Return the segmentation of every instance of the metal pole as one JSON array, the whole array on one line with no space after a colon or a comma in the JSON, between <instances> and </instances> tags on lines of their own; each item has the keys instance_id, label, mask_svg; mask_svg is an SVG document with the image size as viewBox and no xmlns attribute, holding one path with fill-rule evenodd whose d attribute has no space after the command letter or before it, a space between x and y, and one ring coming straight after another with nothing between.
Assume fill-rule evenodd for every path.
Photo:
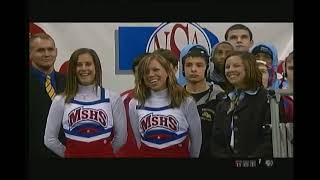
<instances>
[{"instance_id":1,"label":"metal pole","mask_svg":"<svg viewBox=\"0 0 320 180\"><path fill-rule=\"evenodd\" d=\"M288 157L292 158L293 156L293 123L286 123L287 134L287 138L288 152Z\"/></svg>"},{"instance_id":2,"label":"metal pole","mask_svg":"<svg viewBox=\"0 0 320 180\"><path fill-rule=\"evenodd\" d=\"M288 157L287 150L287 135L285 123L280 123L280 145L281 153L281 157L285 158Z\"/></svg>"},{"instance_id":3,"label":"metal pole","mask_svg":"<svg viewBox=\"0 0 320 180\"><path fill-rule=\"evenodd\" d=\"M270 104L271 118L272 135L273 153L274 158L278 158L281 157L280 144L280 138L279 119L279 111L278 104L276 100L276 94L274 90L269 90L269 96L268 96Z\"/></svg>"},{"instance_id":4,"label":"metal pole","mask_svg":"<svg viewBox=\"0 0 320 180\"><path fill-rule=\"evenodd\" d=\"M280 127L280 131L282 131L281 142L283 148L285 148L281 150L283 151L282 157L288 158L289 157L293 157L293 142L292 144L293 138L293 123L286 123L282 124L281 122ZM293 89L278 89L280 90L276 90L276 94L278 94L281 96L289 95L293 95Z\"/></svg>"},{"instance_id":5,"label":"metal pole","mask_svg":"<svg viewBox=\"0 0 320 180\"><path fill-rule=\"evenodd\" d=\"M280 90L269 90L268 96L270 104L271 118L272 133L273 153L274 158L287 157L289 156L289 151L291 152L290 156L293 155L292 150L291 140L290 139L290 144L286 143L288 142L286 127L284 124L280 126L279 119L279 104L281 95L292 95L294 90L290 89L282 89ZM288 146L291 145L290 147Z\"/></svg>"}]
</instances>

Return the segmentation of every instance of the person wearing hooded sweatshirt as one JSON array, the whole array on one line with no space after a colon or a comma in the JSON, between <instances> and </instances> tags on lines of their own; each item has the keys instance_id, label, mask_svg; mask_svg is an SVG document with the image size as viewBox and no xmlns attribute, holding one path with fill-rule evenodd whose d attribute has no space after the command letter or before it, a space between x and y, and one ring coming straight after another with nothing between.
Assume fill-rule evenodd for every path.
<instances>
[{"instance_id":1,"label":"person wearing hooded sweatshirt","mask_svg":"<svg viewBox=\"0 0 320 180\"><path fill-rule=\"evenodd\" d=\"M278 56L278 53L275 47L270 43L259 43L251 50L252 54L256 56L256 60L259 61L265 61L268 68L269 77L268 81L268 85L267 88L272 89L279 89L281 82L277 77Z\"/></svg>"},{"instance_id":2,"label":"person wearing hooded sweatshirt","mask_svg":"<svg viewBox=\"0 0 320 180\"><path fill-rule=\"evenodd\" d=\"M217 95L223 91L220 86L206 82L206 71L208 70L209 58L206 48L202 46L197 44L189 45L182 49L180 56L182 59L182 72L186 79L187 83L185 86L186 91L193 97L196 102L197 107L199 115L201 120L202 138L202 142L200 154L199 158L206 158L210 157L209 145L212 128L214 122L215 114L215 107L218 102Z\"/></svg>"},{"instance_id":3,"label":"person wearing hooded sweatshirt","mask_svg":"<svg viewBox=\"0 0 320 180\"><path fill-rule=\"evenodd\" d=\"M256 61L258 68L260 71L262 75L262 81L263 87L267 89L268 87L269 78L269 74L268 69L269 67L265 61L260 60L256 60Z\"/></svg>"},{"instance_id":4,"label":"person wearing hooded sweatshirt","mask_svg":"<svg viewBox=\"0 0 320 180\"><path fill-rule=\"evenodd\" d=\"M293 68L293 52L291 52L288 56L285 61L285 66L284 70L283 77L280 81L280 85L278 87L279 81L277 78L277 82L276 86L280 89L293 89L293 72L292 74ZM281 96L279 105L280 115L280 122L293 122L293 96ZM269 69L273 68L270 66L271 62L260 60L264 58L258 58L256 61L258 67L262 75L262 81L263 85L266 89L270 88L269 81L270 83L273 77L269 75ZM286 83L285 86L282 84Z\"/></svg>"},{"instance_id":5,"label":"person wearing hooded sweatshirt","mask_svg":"<svg viewBox=\"0 0 320 180\"><path fill-rule=\"evenodd\" d=\"M223 72L225 59L227 55L231 53L234 49L233 45L230 42L226 41L222 41L222 42L215 44L212 49L211 55L208 72L207 75L207 81L219 85L222 89L226 89L226 85L225 81L226 81L222 72Z\"/></svg>"}]
</instances>

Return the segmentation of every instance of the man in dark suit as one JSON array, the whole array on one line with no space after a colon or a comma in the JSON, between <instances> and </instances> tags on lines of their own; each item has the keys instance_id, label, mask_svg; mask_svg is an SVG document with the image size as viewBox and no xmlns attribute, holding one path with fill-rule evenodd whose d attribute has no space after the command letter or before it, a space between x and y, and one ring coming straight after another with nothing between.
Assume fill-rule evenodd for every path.
<instances>
[{"instance_id":1,"label":"man in dark suit","mask_svg":"<svg viewBox=\"0 0 320 180\"><path fill-rule=\"evenodd\" d=\"M31 66L30 64L29 77L29 108L28 133L29 137L28 146L29 159L34 159L54 157L58 157L48 149L44 146L44 135L47 117L51 104L52 100L56 94L62 93L65 87L65 77L59 73L54 70L54 64L56 59L57 53L57 49L54 40L48 34L42 33L31 35L29 42L29 55ZM64 131L60 131L60 135L62 142L64 137L63 132Z\"/></svg>"}]
</instances>

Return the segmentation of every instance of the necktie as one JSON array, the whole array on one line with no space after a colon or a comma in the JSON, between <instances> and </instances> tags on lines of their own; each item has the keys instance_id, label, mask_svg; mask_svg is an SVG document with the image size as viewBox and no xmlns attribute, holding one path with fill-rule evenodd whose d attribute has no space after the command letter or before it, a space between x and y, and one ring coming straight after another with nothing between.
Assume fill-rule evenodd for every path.
<instances>
[{"instance_id":1,"label":"necktie","mask_svg":"<svg viewBox=\"0 0 320 180\"><path fill-rule=\"evenodd\" d=\"M232 110L230 111L233 111L234 110L236 106L238 106L240 98L240 94L241 94L239 90L238 89L235 93L235 97L232 101L231 104L232 108L231 106ZM233 150L234 148L234 120L237 120L233 118L235 117L232 116L231 127L232 134L231 135L230 145Z\"/></svg>"},{"instance_id":2,"label":"necktie","mask_svg":"<svg viewBox=\"0 0 320 180\"><path fill-rule=\"evenodd\" d=\"M240 91L237 90L231 100L229 110L227 111L227 115L228 114L234 110L237 105L238 107L240 96Z\"/></svg>"},{"instance_id":3,"label":"necktie","mask_svg":"<svg viewBox=\"0 0 320 180\"><path fill-rule=\"evenodd\" d=\"M46 77L45 86L45 88L47 93L51 99L52 101L53 99L54 98L56 94L54 89L51 83L51 78L48 74Z\"/></svg>"}]
</instances>

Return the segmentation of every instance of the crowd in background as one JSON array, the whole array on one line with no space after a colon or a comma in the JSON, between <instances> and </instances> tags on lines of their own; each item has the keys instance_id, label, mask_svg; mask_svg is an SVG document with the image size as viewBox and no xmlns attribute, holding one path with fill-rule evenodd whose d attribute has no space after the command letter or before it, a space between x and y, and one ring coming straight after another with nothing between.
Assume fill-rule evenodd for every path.
<instances>
[{"instance_id":1,"label":"crowd in background","mask_svg":"<svg viewBox=\"0 0 320 180\"><path fill-rule=\"evenodd\" d=\"M70 56L67 75L63 75L53 69L57 54L57 50L54 40L48 34L40 33L31 36L29 42L30 71L29 76L29 158L46 158L50 157L75 158L109 157L128 158L164 158L168 157L177 158L230 158L239 157L244 158L273 157L270 103L268 98L269 90L288 89L293 89L293 78L294 60L293 50L285 59L279 62L277 50L271 42L254 43L254 36L249 28L241 24L234 24L226 30L224 40L214 45L210 54L206 48L199 44L188 44L180 51L179 58L167 49L158 49L150 53L142 53L133 60L132 68L135 79L135 86L124 92L114 92L102 85L102 69L99 57L95 50L88 48L81 48L74 51ZM279 103L280 123L294 123L294 95L283 95ZM177 79L178 62L182 64L182 73L187 82L180 85Z\"/></svg>"}]
</instances>

